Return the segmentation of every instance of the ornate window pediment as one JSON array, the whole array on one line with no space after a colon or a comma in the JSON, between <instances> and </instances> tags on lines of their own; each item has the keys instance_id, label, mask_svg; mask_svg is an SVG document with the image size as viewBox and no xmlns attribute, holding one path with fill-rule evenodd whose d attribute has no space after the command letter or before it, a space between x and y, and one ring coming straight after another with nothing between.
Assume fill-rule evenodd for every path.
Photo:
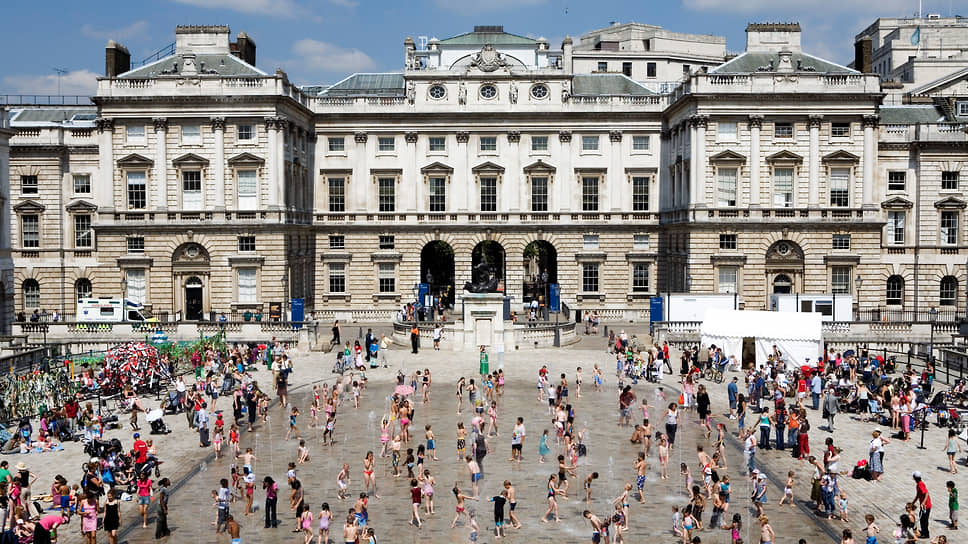
<instances>
[{"instance_id":1,"label":"ornate window pediment","mask_svg":"<svg viewBox=\"0 0 968 544\"><path fill-rule=\"evenodd\" d=\"M86 200L80 199L76 199L72 201L65 207L67 211L72 212L92 212L96 211L98 207L94 204Z\"/></svg>"},{"instance_id":2,"label":"ornate window pediment","mask_svg":"<svg viewBox=\"0 0 968 544\"><path fill-rule=\"evenodd\" d=\"M155 165L153 160L139 154L133 153L118 160L117 165L121 167L138 168L147 168Z\"/></svg>"},{"instance_id":3,"label":"ornate window pediment","mask_svg":"<svg viewBox=\"0 0 968 544\"><path fill-rule=\"evenodd\" d=\"M965 209L968 204L965 200L952 196L947 197L938 201L934 202L934 207L938 209Z\"/></svg>"},{"instance_id":4,"label":"ornate window pediment","mask_svg":"<svg viewBox=\"0 0 968 544\"><path fill-rule=\"evenodd\" d=\"M171 160L174 167L207 167L209 164L209 160L194 153L188 153Z\"/></svg>"},{"instance_id":5,"label":"ornate window pediment","mask_svg":"<svg viewBox=\"0 0 968 544\"><path fill-rule=\"evenodd\" d=\"M535 162L529 165L524 167L523 170L526 174L552 174L556 172L556 168L549 164L545 163L539 159Z\"/></svg>"},{"instance_id":6,"label":"ornate window pediment","mask_svg":"<svg viewBox=\"0 0 968 544\"><path fill-rule=\"evenodd\" d=\"M26 200L21 202L14 206L13 205L13 210L18 213L40 213L45 211L46 207L42 204L36 201L32 200Z\"/></svg>"},{"instance_id":7,"label":"ornate window pediment","mask_svg":"<svg viewBox=\"0 0 968 544\"><path fill-rule=\"evenodd\" d=\"M471 171L476 174L485 173L497 173L504 174L505 168L492 162L488 161L471 168Z\"/></svg>"},{"instance_id":8,"label":"ornate window pediment","mask_svg":"<svg viewBox=\"0 0 968 544\"><path fill-rule=\"evenodd\" d=\"M744 155L731 150L726 150L724 151L713 155L709 158L709 162L714 163L745 163L747 159Z\"/></svg>"},{"instance_id":9,"label":"ornate window pediment","mask_svg":"<svg viewBox=\"0 0 968 544\"><path fill-rule=\"evenodd\" d=\"M179 246L174 252L172 258L172 263L176 265L209 264L210 260L209 253L201 244L191 242Z\"/></svg>"},{"instance_id":10,"label":"ornate window pediment","mask_svg":"<svg viewBox=\"0 0 968 544\"><path fill-rule=\"evenodd\" d=\"M797 243L787 240L780 240L771 245L766 254L766 262L773 264L783 263L798 264L802 264L804 259L804 254L802 249Z\"/></svg>"},{"instance_id":11,"label":"ornate window pediment","mask_svg":"<svg viewBox=\"0 0 968 544\"><path fill-rule=\"evenodd\" d=\"M913 203L909 200L899 196L897 196L884 201L881 204L881 209L909 209L913 208Z\"/></svg>"},{"instance_id":12,"label":"ornate window pediment","mask_svg":"<svg viewBox=\"0 0 968 544\"><path fill-rule=\"evenodd\" d=\"M243 152L228 159L227 163L231 166L263 166L266 160L263 158L247 152Z\"/></svg>"},{"instance_id":13,"label":"ornate window pediment","mask_svg":"<svg viewBox=\"0 0 968 544\"><path fill-rule=\"evenodd\" d=\"M421 174L436 173L444 173L449 175L453 173L454 169L447 165L440 162L435 162L424 167L420 169Z\"/></svg>"},{"instance_id":14,"label":"ornate window pediment","mask_svg":"<svg viewBox=\"0 0 968 544\"><path fill-rule=\"evenodd\" d=\"M782 150L766 157L766 161L772 163L803 163L803 157L788 150Z\"/></svg>"},{"instance_id":15,"label":"ornate window pediment","mask_svg":"<svg viewBox=\"0 0 968 544\"><path fill-rule=\"evenodd\" d=\"M860 161L860 157L844 150L838 150L824 156L821 161L826 162L858 163Z\"/></svg>"}]
</instances>

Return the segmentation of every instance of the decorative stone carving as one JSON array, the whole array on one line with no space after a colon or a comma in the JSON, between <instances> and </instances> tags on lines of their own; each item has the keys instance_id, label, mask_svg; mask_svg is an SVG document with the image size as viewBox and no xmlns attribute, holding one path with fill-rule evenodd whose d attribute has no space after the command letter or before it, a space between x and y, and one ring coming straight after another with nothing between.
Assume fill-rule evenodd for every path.
<instances>
[{"instance_id":1,"label":"decorative stone carving","mask_svg":"<svg viewBox=\"0 0 968 544\"><path fill-rule=\"evenodd\" d=\"M509 100L511 104L516 104L518 100L518 89L516 84L512 81L509 88Z\"/></svg>"},{"instance_id":2,"label":"decorative stone carving","mask_svg":"<svg viewBox=\"0 0 968 544\"><path fill-rule=\"evenodd\" d=\"M224 117L211 117L210 121L212 129L218 131L225 131L226 121Z\"/></svg>"},{"instance_id":3,"label":"decorative stone carving","mask_svg":"<svg viewBox=\"0 0 968 544\"><path fill-rule=\"evenodd\" d=\"M809 128L818 128L822 125L823 115L810 115L808 118L808 124Z\"/></svg>"},{"instance_id":4,"label":"decorative stone carving","mask_svg":"<svg viewBox=\"0 0 968 544\"><path fill-rule=\"evenodd\" d=\"M493 72L503 67L507 67L508 63L502 54L495 49L492 44L485 43L482 48L472 59L469 64L483 72Z\"/></svg>"},{"instance_id":5,"label":"decorative stone carving","mask_svg":"<svg viewBox=\"0 0 968 544\"><path fill-rule=\"evenodd\" d=\"M748 119L750 129L757 128L757 129L762 128L763 116L761 115L750 115Z\"/></svg>"},{"instance_id":6,"label":"decorative stone carving","mask_svg":"<svg viewBox=\"0 0 968 544\"><path fill-rule=\"evenodd\" d=\"M865 128L869 127L876 128L879 123L879 116L875 115L865 115L863 118L863 127Z\"/></svg>"},{"instance_id":7,"label":"decorative stone carving","mask_svg":"<svg viewBox=\"0 0 968 544\"><path fill-rule=\"evenodd\" d=\"M467 102L467 92L466 85L462 80L459 84L458 93L458 101L460 105L465 105Z\"/></svg>"},{"instance_id":8,"label":"decorative stone carving","mask_svg":"<svg viewBox=\"0 0 968 544\"><path fill-rule=\"evenodd\" d=\"M114 118L99 117L95 120L95 124L99 132L109 131L113 131L114 127Z\"/></svg>"},{"instance_id":9,"label":"decorative stone carving","mask_svg":"<svg viewBox=\"0 0 968 544\"><path fill-rule=\"evenodd\" d=\"M458 131L456 134L456 139L458 143L464 143L464 144L468 143L469 139L469 132L465 131Z\"/></svg>"},{"instance_id":10,"label":"decorative stone carving","mask_svg":"<svg viewBox=\"0 0 968 544\"><path fill-rule=\"evenodd\" d=\"M415 101L415 83L412 81L408 81L406 85L406 95L407 101L409 105L414 105Z\"/></svg>"},{"instance_id":11,"label":"decorative stone carving","mask_svg":"<svg viewBox=\"0 0 968 544\"><path fill-rule=\"evenodd\" d=\"M156 132L166 131L168 127L168 119L164 117L158 117L152 119L153 127Z\"/></svg>"},{"instance_id":12,"label":"decorative stone carving","mask_svg":"<svg viewBox=\"0 0 968 544\"><path fill-rule=\"evenodd\" d=\"M563 143L566 143L571 142L572 138L572 132L570 131L559 131L559 141Z\"/></svg>"},{"instance_id":13,"label":"decorative stone carving","mask_svg":"<svg viewBox=\"0 0 968 544\"><path fill-rule=\"evenodd\" d=\"M354 140L355 142L360 144L364 144L367 142L368 138L368 134L364 132L356 132L354 135Z\"/></svg>"},{"instance_id":14,"label":"decorative stone carving","mask_svg":"<svg viewBox=\"0 0 968 544\"><path fill-rule=\"evenodd\" d=\"M695 115L689 118L689 123L691 127L699 127L706 128L708 125L709 116L701 115Z\"/></svg>"},{"instance_id":15,"label":"decorative stone carving","mask_svg":"<svg viewBox=\"0 0 968 544\"><path fill-rule=\"evenodd\" d=\"M521 136L519 131L509 131L507 134L508 141L511 143L518 143L520 140Z\"/></svg>"},{"instance_id":16,"label":"decorative stone carving","mask_svg":"<svg viewBox=\"0 0 968 544\"><path fill-rule=\"evenodd\" d=\"M418 139L418 133L413 131L412 131L405 133L405 141L408 143L416 143Z\"/></svg>"},{"instance_id":17,"label":"decorative stone carving","mask_svg":"<svg viewBox=\"0 0 968 544\"><path fill-rule=\"evenodd\" d=\"M609 132L609 136L610 142L621 142L623 137L622 131L614 130Z\"/></svg>"},{"instance_id":18,"label":"decorative stone carving","mask_svg":"<svg viewBox=\"0 0 968 544\"><path fill-rule=\"evenodd\" d=\"M569 100L571 95L570 90L570 82L564 81L562 84L562 89L561 93L562 97L562 102L566 104Z\"/></svg>"}]
</instances>

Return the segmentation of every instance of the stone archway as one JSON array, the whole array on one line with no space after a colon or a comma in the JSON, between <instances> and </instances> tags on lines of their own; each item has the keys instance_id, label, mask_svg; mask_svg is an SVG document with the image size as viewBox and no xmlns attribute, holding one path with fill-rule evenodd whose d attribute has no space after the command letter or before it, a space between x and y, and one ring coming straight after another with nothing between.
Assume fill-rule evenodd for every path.
<instances>
[{"instance_id":1,"label":"stone archway","mask_svg":"<svg viewBox=\"0 0 968 544\"><path fill-rule=\"evenodd\" d=\"M528 303L534 298L538 298L547 304L549 285L557 282L558 265L557 250L551 243L545 240L535 240L524 247L523 254L523 260L522 264L523 274L522 290L523 302Z\"/></svg>"},{"instance_id":2,"label":"stone archway","mask_svg":"<svg viewBox=\"0 0 968 544\"><path fill-rule=\"evenodd\" d=\"M425 244L421 252L420 276L419 281L428 284L431 295L443 301L449 307L453 307L455 294L455 254L451 245L441 240L435 240Z\"/></svg>"},{"instance_id":3,"label":"stone archway","mask_svg":"<svg viewBox=\"0 0 968 544\"><path fill-rule=\"evenodd\" d=\"M790 240L778 240L767 249L765 263L767 298L772 294L783 294L803 292L804 253L800 245Z\"/></svg>"},{"instance_id":4,"label":"stone archway","mask_svg":"<svg viewBox=\"0 0 968 544\"><path fill-rule=\"evenodd\" d=\"M209 253L203 245L195 242L187 242L177 247L172 253L173 296L175 311L180 313L182 319L193 321L206 320L210 318L211 307L210 268L211 264Z\"/></svg>"}]
</instances>

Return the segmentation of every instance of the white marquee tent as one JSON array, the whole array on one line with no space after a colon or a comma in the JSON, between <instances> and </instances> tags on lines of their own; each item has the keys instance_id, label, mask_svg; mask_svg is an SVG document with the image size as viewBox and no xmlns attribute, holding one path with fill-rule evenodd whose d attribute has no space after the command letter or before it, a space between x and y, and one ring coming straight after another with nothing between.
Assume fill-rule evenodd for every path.
<instances>
[{"instance_id":1,"label":"white marquee tent","mask_svg":"<svg viewBox=\"0 0 968 544\"><path fill-rule=\"evenodd\" d=\"M821 313L806 313L710 309L706 311L701 330L702 343L707 346L714 344L722 348L725 355L741 357L744 338L755 338L757 365L765 363L775 344L786 360L798 366L803 365L808 361L812 367L822 354L823 348Z\"/></svg>"}]
</instances>

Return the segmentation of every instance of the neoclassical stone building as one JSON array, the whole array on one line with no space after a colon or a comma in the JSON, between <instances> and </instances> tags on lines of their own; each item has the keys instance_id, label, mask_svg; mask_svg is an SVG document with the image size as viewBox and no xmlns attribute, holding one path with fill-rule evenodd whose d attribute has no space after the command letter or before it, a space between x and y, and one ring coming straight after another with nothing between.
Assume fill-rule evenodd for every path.
<instances>
[{"instance_id":1,"label":"neoclassical stone building","mask_svg":"<svg viewBox=\"0 0 968 544\"><path fill-rule=\"evenodd\" d=\"M383 319L416 296L419 283L444 300L455 301L478 263L488 262L516 307L536 297L544 301L555 282L572 309L600 310L607 318L647 319L650 295L669 292L738 293L747 308L765 308L772 292L853 294L860 311L964 309L965 256L963 183L968 141L961 120L931 102L882 107L883 88L861 46L856 71L803 52L798 24L749 25L746 53L727 58L721 37L692 37L634 23L589 32L576 47L568 37L559 48L491 26L419 46L407 38L402 72L353 74L330 86L294 87L282 71L270 74L255 67L255 42L243 33L232 43L228 27L177 27L174 53L147 65L132 68L126 49L112 42L106 48L106 73L90 108L28 108L14 111L10 174L17 309L72 309L75 296L127 294L166 318L211 319L213 312L268 311L270 306L297 297L324 318ZM955 104L964 93L964 74L936 84L933 92ZM649 62L664 63L650 78Z\"/></svg>"}]
</instances>

